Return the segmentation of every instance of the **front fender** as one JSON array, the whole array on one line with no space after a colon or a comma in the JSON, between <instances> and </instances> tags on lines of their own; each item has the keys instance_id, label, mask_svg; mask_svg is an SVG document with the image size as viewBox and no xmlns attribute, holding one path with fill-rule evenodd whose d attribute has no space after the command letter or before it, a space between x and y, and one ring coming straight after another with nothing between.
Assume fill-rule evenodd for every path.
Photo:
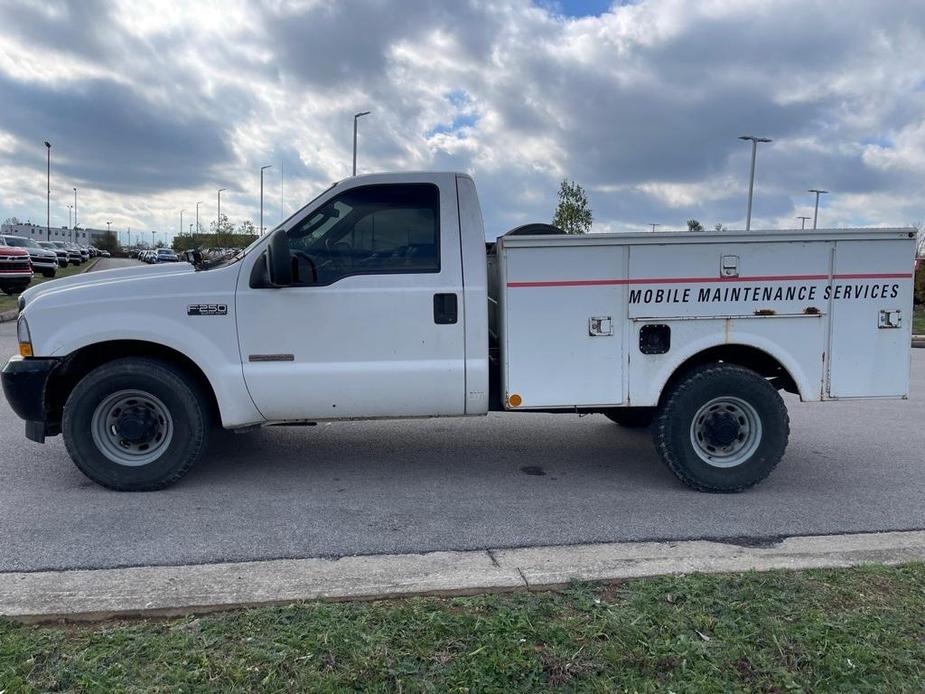
<instances>
[{"instance_id":1,"label":"front fender","mask_svg":"<svg viewBox=\"0 0 925 694\"><path fill-rule=\"evenodd\" d=\"M61 357L96 344L124 340L145 342L175 350L191 360L202 370L214 391L219 406L223 427L233 427L264 422L245 388L238 346L234 302L234 285L238 268L231 267L207 272L152 276L113 276L110 281L81 286L68 286L34 297L22 312L29 324L36 356ZM222 304L227 310L223 313L205 313L188 310L192 304Z\"/></svg>"}]
</instances>

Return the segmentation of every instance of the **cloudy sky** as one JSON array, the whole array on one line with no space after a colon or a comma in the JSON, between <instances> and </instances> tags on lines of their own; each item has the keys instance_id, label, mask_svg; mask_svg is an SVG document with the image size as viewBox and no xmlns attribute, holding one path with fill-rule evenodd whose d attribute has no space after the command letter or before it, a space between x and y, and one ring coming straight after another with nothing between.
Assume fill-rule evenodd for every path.
<instances>
[{"instance_id":1,"label":"cloudy sky","mask_svg":"<svg viewBox=\"0 0 925 694\"><path fill-rule=\"evenodd\" d=\"M925 218L925 2L908 0L638 0L288 0L199 2L160 0L0 0L0 220L12 215L45 223L45 139L52 142L52 225L64 225L77 186L81 225L176 233L182 207L188 226L198 200L203 223L215 218L216 188L227 187L222 206L235 224L259 217L259 166L273 164L266 174L265 217L269 226L281 217L280 171L286 172L282 214L290 213L332 181L350 175L353 112L373 110L361 123L359 171L449 169L470 172L479 186L490 238L521 222L550 220L559 179L571 177L588 190L598 231L641 230L650 221L677 228L692 216L708 225L744 226L749 150L736 136L751 133L775 139L759 151L753 227L791 227L812 210L809 187L829 189L819 221L827 226L903 225Z\"/></svg>"}]
</instances>

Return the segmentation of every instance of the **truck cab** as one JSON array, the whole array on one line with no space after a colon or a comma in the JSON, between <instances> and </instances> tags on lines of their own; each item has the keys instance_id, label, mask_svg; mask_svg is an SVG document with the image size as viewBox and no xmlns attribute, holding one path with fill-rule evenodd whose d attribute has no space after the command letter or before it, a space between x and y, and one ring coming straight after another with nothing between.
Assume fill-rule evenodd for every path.
<instances>
[{"instance_id":1,"label":"truck cab","mask_svg":"<svg viewBox=\"0 0 925 694\"><path fill-rule=\"evenodd\" d=\"M291 265L284 281L272 274L273 245L264 253L249 253L238 272L235 298L241 361L247 388L261 416L270 421L484 414L488 408L487 335L487 300L484 231L474 183L468 176L449 173L363 176L331 188L310 207L282 225L287 246L280 251Z\"/></svg>"}]
</instances>

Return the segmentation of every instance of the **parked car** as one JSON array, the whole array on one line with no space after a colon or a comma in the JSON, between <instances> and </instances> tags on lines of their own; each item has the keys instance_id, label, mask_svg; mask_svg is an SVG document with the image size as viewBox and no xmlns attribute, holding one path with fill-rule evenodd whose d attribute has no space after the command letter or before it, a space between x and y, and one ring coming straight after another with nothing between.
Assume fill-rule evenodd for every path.
<instances>
[{"instance_id":1,"label":"parked car","mask_svg":"<svg viewBox=\"0 0 925 694\"><path fill-rule=\"evenodd\" d=\"M105 258L109 258L112 256L111 255L110 251L106 250L100 250L99 252L99 256Z\"/></svg>"},{"instance_id":2,"label":"parked car","mask_svg":"<svg viewBox=\"0 0 925 694\"><path fill-rule=\"evenodd\" d=\"M92 257L88 247L77 244L77 247L81 254L82 258L85 263L87 261Z\"/></svg>"},{"instance_id":3,"label":"parked car","mask_svg":"<svg viewBox=\"0 0 925 694\"><path fill-rule=\"evenodd\" d=\"M174 262L178 262L179 258L173 250L168 248L158 248L154 255L154 263Z\"/></svg>"},{"instance_id":4,"label":"parked car","mask_svg":"<svg viewBox=\"0 0 925 694\"><path fill-rule=\"evenodd\" d=\"M58 258L56 253L40 246L36 240L31 238L15 236L4 235L0 237L0 245L11 247L24 248L29 255L34 271L39 271L44 277L49 278L55 277L58 266Z\"/></svg>"},{"instance_id":5,"label":"parked car","mask_svg":"<svg viewBox=\"0 0 925 694\"><path fill-rule=\"evenodd\" d=\"M68 252L68 258L71 265L81 265L84 261L84 257L77 245L69 242L55 242L57 243L61 243L63 248Z\"/></svg>"},{"instance_id":6,"label":"parked car","mask_svg":"<svg viewBox=\"0 0 925 694\"><path fill-rule=\"evenodd\" d=\"M31 282L34 276L29 254L25 248L0 245L0 290L8 295L19 293L25 290Z\"/></svg>"},{"instance_id":7,"label":"parked car","mask_svg":"<svg viewBox=\"0 0 925 694\"><path fill-rule=\"evenodd\" d=\"M66 268L69 263L68 252L62 247L61 247L54 242L48 241L39 241L38 243L41 247L56 253L57 262L59 268Z\"/></svg>"}]
</instances>

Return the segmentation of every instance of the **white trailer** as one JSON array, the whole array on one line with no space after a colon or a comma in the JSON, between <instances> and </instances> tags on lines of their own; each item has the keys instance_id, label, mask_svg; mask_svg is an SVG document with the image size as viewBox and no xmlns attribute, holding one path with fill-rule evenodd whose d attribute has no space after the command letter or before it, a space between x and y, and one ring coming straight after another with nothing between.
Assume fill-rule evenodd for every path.
<instances>
[{"instance_id":1,"label":"white trailer","mask_svg":"<svg viewBox=\"0 0 925 694\"><path fill-rule=\"evenodd\" d=\"M259 426L347 419L483 415L490 411L600 413L625 426L650 426L661 458L684 483L704 491L741 491L767 476L783 455L790 428L781 389L808 401L908 396L915 232L905 229L563 235L547 225L522 226L487 245L474 183L468 176L449 172L359 176L339 182L240 254L220 261L99 272L42 285L23 294L19 327L20 353L3 368L4 393L35 442L62 432L73 460L88 477L112 489L158 489L178 480L203 453L212 424L240 431Z\"/></svg>"}]
</instances>

